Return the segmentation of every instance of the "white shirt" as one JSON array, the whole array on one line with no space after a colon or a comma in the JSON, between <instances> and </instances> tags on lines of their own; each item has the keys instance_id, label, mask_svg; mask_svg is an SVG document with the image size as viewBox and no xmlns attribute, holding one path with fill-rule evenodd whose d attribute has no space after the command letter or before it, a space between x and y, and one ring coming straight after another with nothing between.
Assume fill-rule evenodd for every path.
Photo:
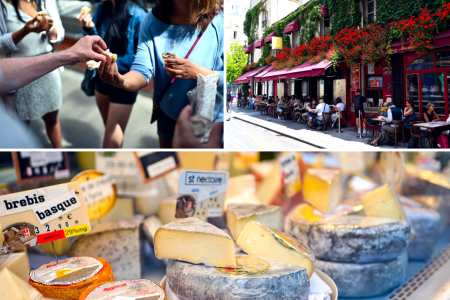
<instances>
[{"instance_id":1,"label":"white shirt","mask_svg":"<svg viewBox=\"0 0 450 300\"><path fill-rule=\"evenodd\" d=\"M391 108L389 108L388 111L388 117L386 119L386 123L382 123L384 124L392 122L393 118L391 110ZM402 116L402 120L404 119L403 112L401 109ZM396 125L395 124L391 124L391 127L396 127ZM395 105L390 106L393 107L395 107Z\"/></svg>"},{"instance_id":2,"label":"white shirt","mask_svg":"<svg viewBox=\"0 0 450 300\"><path fill-rule=\"evenodd\" d=\"M318 103L320 104L316 107L315 111L316 110L318 116L321 116L323 111L324 112L326 112L324 113L330 112L330 106L324 102L325 103Z\"/></svg>"},{"instance_id":3,"label":"white shirt","mask_svg":"<svg viewBox=\"0 0 450 300\"><path fill-rule=\"evenodd\" d=\"M339 111L341 111L341 112L345 110L345 106L342 102L340 103L339 103L335 106L338 107Z\"/></svg>"}]
</instances>

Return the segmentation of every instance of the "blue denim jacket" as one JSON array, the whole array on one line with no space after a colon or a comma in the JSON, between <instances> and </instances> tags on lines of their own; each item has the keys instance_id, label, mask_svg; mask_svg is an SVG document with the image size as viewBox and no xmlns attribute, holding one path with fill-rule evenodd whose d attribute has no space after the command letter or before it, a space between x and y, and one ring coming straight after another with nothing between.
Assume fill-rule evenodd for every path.
<instances>
[{"instance_id":1,"label":"blue denim jacket","mask_svg":"<svg viewBox=\"0 0 450 300\"><path fill-rule=\"evenodd\" d=\"M136 55L135 50L139 37L141 23L147 13L143 9L138 6L134 5L129 5L129 12L131 16L128 26L126 34L128 39L128 46L125 54L121 56L118 56L117 63L119 72L124 73L130 70ZM84 35L99 35L103 40L110 25L111 20L109 16L106 16L101 26L101 34L98 33L96 27L94 27L88 31L84 31ZM93 17L92 21L96 24L102 11L103 3L99 3L96 12Z\"/></svg>"}]
</instances>

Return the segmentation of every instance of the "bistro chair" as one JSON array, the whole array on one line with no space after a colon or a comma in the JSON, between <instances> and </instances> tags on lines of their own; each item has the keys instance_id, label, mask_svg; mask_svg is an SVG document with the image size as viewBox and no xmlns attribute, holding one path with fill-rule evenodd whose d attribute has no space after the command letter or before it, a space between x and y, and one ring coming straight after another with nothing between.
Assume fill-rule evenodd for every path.
<instances>
[{"instance_id":1,"label":"bistro chair","mask_svg":"<svg viewBox=\"0 0 450 300\"><path fill-rule=\"evenodd\" d=\"M367 138L367 135L371 126L372 129L372 139L375 135L374 136L374 131L375 127L381 127L381 125L377 124L372 124L367 121L367 119L365 119L363 120L367 123L365 124L366 126L366 133L365 137ZM381 132L380 128L379 131L380 132Z\"/></svg>"},{"instance_id":2,"label":"bistro chair","mask_svg":"<svg viewBox=\"0 0 450 300\"><path fill-rule=\"evenodd\" d=\"M293 108L292 106L287 106L284 110L282 115L285 120L288 120L291 114L292 114Z\"/></svg>"},{"instance_id":3,"label":"bistro chair","mask_svg":"<svg viewBox=\"0 0 450 300\"><path fill-rule=\"evenodd\" d=\"M263 103L262 105L261 103L260 114L265 115L269 114L268 113L268 111L267 104Z\"/></svg>"},{"instance_id":4,"label":"bistro chair","mask_svg":"<svg viewBox=\"0 0 450 300\"><path fill-rule=\"evenodd\" d=\"M422 123L422 121L418 120L420 121L410 121L410 131L411 139L416 138L417 138L419 143L419 147L422 148L422 136L423 138L420 127L416 126L412 126L415 124Z\"/></svg>"},{"instance_id":5,"label":"bistro chair","mask_svg":"<svg viewBox=\"0 0 450 300\"><path fill-rule=\"evenodd\" d=\"M330 129L331 132L332 128L332 117L331 119L332 113L330 112L323 112L324 118L324 131L328 122L329 123Z\"/></svg>"},{"instance_id":6,"label":"bistro chair","mask_svg":"<svg viewBox=\"0 0 450 300\"><path fill-rule=\"evenodd\" d=\"M296 110L298 111L294 111L293 118L292 117L293 122L297 122L296 121L299 123L303 112L301 111L303 110Z\"/></svg>"},{"instance_id":7,"label":"bistro chair","mask_svg":"<svg viewBox=\"0 0 450 300\"><path fill-rule=\"evenodd\" d=\"M402 140L404 144L405 148L406 146L404 135L404 120L393 120L392 123L396 125L394 128L394 133L390 133L393 134L394 134L395 142L395 148L397 148L397 135L403 134L402 135Z\"/></svg>"}]
</instances>

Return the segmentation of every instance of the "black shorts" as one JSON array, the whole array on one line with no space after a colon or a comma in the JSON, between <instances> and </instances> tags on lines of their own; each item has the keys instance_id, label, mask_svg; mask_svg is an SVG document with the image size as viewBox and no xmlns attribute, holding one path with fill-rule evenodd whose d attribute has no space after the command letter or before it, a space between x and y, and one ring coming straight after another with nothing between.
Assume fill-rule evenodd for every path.
<instances>
[{"instance_id":1,"label":"black shorts","mask_svg":"<svg viewBox=\"0 0 450 300\"><path fill-rule=\"evenodd\" d=\"M95 90L100 93L109 96L111 104L112 103L129 105L133 105L135 103L137 96L138 92L133 92L127 91L123 89L118 88L110 84L105 83L104 81L97 76L96 79Z\"/></svg>"},{"instance_id":2,"label":"black shorts","mask_svg":"<svg viewBox=\"0 0 450 300\"><path fill-rule=\"evenodd\" d=\"M363 109L355 109L355 117L358 118L359 118L359 112L361 112L361 116L362 115L364 119L366 118L365 113Z\"/></svg>"},{"instance_id":3,"label":"black shorts","mask_svg":"<svg viewBox=\"0 0 450 300\"><path fill-rule=\"evenodd\" d=\"M176 122L176 121L173 120L168 116L160 109L158 109L157 116L157 133L160 138L167 140L173 140Z\"/></svg>"}]
</instances>

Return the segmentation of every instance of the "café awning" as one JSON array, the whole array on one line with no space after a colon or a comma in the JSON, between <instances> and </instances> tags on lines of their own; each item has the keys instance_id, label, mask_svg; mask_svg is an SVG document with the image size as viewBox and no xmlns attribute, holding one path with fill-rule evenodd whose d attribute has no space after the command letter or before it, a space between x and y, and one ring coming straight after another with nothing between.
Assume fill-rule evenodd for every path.
<instances>
[{"instance_id":1,"label":"caf\u00e9 awning","mask_svg":"<svg viewBox=\"0 0 450 300\"><path fill-rule=\"evenodd\" d=\"M258 82L263 81L261 80L264 75L273 70L273 68L271 65L270 67L262 71L258 74L254 76L254 80Z\"/></svg>"},{"instance_id":2,"label":"caf\u00e9 awning","mask_svg":"<svg viewBox=\"0 0 450 300\"><path fill-rule=\"evenodd\" d=\"M251 45L250 45L245 48L245 53L249 53L253 51L253 47L254 47L252 43Z\"/></svg>"},{"instance_id":3,"label":"caf\u00e9 awning","mask_svg":"<svg viewBox=\"0 0 450 300\"><path fill-rule=\"evenodd\" d=\"M450 30L446 30L434 36L432 40L432 45L437 48L443 47L446 46L450 46ZM403 42L401 41L396 41L391 44L392 53L394 54L397 53L401 53L410 51L414 51L410 41Z\"/></svg>"},{"instance_id":4,"label":"caf\u00e9 awning","mask_svg":"<svg viewBox=\"0 0 450 300\"><path fill-rule=\"evenodd\" d=\"M282 79L287 79L296 78L317 76L325 74L325 70L332 65L332 61L324 60L320 62L312 65L306 62L301 65L288 70L288 67L281 70L274 70L262 76L262 81L266 81Z\"/></svg>"},{"instance_id":5,"label":"caf\u00e9 awning","mask_svg":"<svg viewBox=\"0 0 450 300\"><path fill-rule=\"evenodd\" d=\"M299 29L300 21L298 20L291 22L284 28L284 34L288 34L292 32L297 31Z\"/></svg>"},{"instance_id":6,"label":"caf\u00e9 awning","mask_svg":"<svg viewBox=\"0 0 450 300\"><path fill-rule=\"evenodd\" d=\"M255 42L255 48L260 48L264 46L264 39L261 39Z\"/></svg>"},{"instance_id":7,"label":"caf\u00e9 awning","mask_svg":"<svg viewBox=\"0 0 450 300\"><path fill-rule=\"evenodd\" d=\"M267 43L271 43L272 41L272 37L275 36L275 37L277 36L276 32L274 32L270 33L265 39L266 44Z\"/></svg>"},{"instance_id":8,"label":"caf\u00e9 awning","mask_svg":"<svg viewBox=\"0 0 450 300\"><path fill-rule=\"evenodd\" d=\"M265 65L264 67L258 68L254 70L247 72L238 78L234 81L234 84L249 83L252 77L252 76L258 73L267 67Z\"/></svg>"}]
</instances>

